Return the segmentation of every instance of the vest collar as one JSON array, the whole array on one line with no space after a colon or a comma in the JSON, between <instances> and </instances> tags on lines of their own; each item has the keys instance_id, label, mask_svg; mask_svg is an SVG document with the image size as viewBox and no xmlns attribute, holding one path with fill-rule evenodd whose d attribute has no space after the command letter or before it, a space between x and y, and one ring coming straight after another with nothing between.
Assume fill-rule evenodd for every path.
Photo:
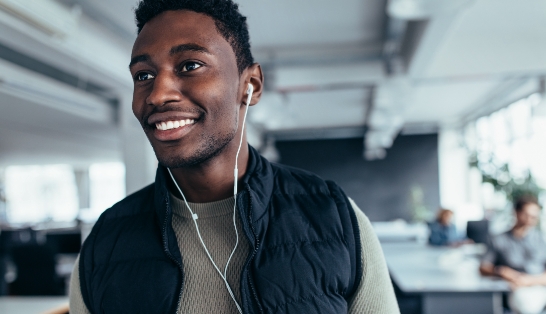
<instances>
[{"instance_id":1,"label":"vest collar","mask_svg":"<svg viewBox=\"0 0 546 314\"><path fill-rule=\"evenodd\" d=\"M251 193L252 213L248 213L248 207L244 206L246 217L253 217L254 222L265 214L273 189L273 171L270 162L261 156L256 149L249 145L249 158L247 170L241 181L240 197L247 193ZM157 222L163 232L163 236L168 248L175 256L178 249L176 241L172 241L176 237L169 236L167 230L171 229L172 209L170 202L167 180L171 180L168 174L166 167L159 165L156 173L156 177L154 187L155 191L154 196L154 207L158 218Z\"/></svg>"},{"instance_id":2,"label":"vest collar","mask_svg":"<svg viewBox=\"0 0 546 314\"><path fill-rule=\"evenodd\" d=\"M240 190L243 194L247 192L250 193L250 200L252 204L252 213L248 213L248 209L245 205L245 211L247 215L250 214L253 219L252 223L264 215L270 201L274 185L274 174L270 162L259 154L253 147L249 146L249 163L247 169L247 171L241 180L243 189Z\"/></svg>"}]
</instances>

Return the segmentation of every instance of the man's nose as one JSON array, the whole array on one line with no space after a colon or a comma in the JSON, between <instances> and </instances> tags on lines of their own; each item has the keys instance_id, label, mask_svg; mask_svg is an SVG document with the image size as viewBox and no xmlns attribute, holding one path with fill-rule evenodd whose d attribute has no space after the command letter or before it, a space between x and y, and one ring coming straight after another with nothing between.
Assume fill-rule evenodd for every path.
<instances>
[{"instance_id":1,"label":"man's nose","mask_svg":"<svg viewBox=\"0 0 546 314\"><path fill-rule=\"evenodd\" d=\"M178 81L175 75L167 73L158 73L154 79L153 86L151 92L148 96L146 100L148 104L157 106L161 106L167 103L173 102L177 102L181 100L181 95L179 87Z\"/></svg>"}]
</instances>

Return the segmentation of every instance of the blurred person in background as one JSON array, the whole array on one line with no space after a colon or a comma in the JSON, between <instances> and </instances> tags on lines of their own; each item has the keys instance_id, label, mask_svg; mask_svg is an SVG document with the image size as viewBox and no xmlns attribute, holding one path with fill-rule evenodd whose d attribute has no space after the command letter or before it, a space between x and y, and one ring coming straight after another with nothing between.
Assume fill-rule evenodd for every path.
<instances>
[{"instance_id":1,"label":"blurred person in background","mask_svg":"<svg viewBox=\"0 0 546 314\"><path fill-rule=\"evenodd\" d=\"M260 65L253 62L246 20L231 0L142 0L136 10L138 33L131 56L130 71L134 81L133 112L147 135L159 162L155 183L129 196L103 213L86 240L71 278L70 313L343 313L398 314L399 310L380 245L368 219L335 183L325 181L311 173L270 163L248 144L243 130L246 108L259 102L263 89L263 76Z\"/></svg>"},{"instance_id":2,"label":"blurred person in background","mask_svg":"<svg viewBox=\"0 0 546 314\"><path fill-rule=\"evenodd\" d=\"M430 232L429 240L429 244L436 246L445 246L456 245L464 243L458 235L455 225L452 223L453 215L453 211L446 209L441 208L437 213L437 217L435 221L429 224Z\"/></svg>"},{"instance_id":3,"label":"blurred person in background","mask_svg":"<svg viewBox=\"0 0 546 314\"><path fill-rule=\"evenodd\" d=\"M491 237L487 252L481 262L480 271L483 275L498 276L509 282L513 290L509 297L509 304L512 310L521 314L528 314L541 313L546 305L546 243L542 234L536 227L539 221L541 209L535 197L523 197L515 202L515 210L516 222L512 229L499 235Z\"/></svg>"}]
</instances>

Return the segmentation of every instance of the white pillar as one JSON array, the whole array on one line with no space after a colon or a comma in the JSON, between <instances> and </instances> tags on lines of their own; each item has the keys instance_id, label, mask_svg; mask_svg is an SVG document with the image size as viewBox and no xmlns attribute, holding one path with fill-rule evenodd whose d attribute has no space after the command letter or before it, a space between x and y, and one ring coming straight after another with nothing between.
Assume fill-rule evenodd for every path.
<instances>
[{"instance_id":1,"label":"white pillar","mask_svg":"<svg viewBox=\"0 0 546 314\"><path fill-rule=\"evenodd\" d=\"M90 186L89 167L80 167L74 169L74 173L76 184L78 195L79 210L90 207Z\"/></svg>"},{"instance_id":2,"label":"white pillar","mask_svg":"<svg viewBox=\"0 0 546 314\"><path fill-rule=\"evenodd\" d=\"M123 130L122 140L123 144L123 160L125 164L126 176L126 191L127 195L137 191L149 184L154 182L156 169L157 169L157 160L151 146L142 129L127 128Z\"/></svg>"},{"instance_id":3,"label":"white pillar","mask_svg":"<svg viewBox=\"0 0 546 314\"><path fill-rule=\"evenodd\" d=\"M137 191L149 184L154 182L157 165L157 160L152 148L139 123L133 114L131 109L132 95L127 93L126 97L121 101L120 108L120 127L122 147L121 147L126 176L126 194L128 195Z\"/></svg>"},{"instance_id":4,"label":"white pillar","mask_svg":"<svg viewBox=\"0 0 546 314\"><path fill-rule=\"evenodd\" d=\"M7 223L7 206L6 201L7 203L6 196L5 173L5 169L0 167L0 224L5 223ZM1 291L1 286L0 288L0 293Z\"/></svg>"}]
</instances>

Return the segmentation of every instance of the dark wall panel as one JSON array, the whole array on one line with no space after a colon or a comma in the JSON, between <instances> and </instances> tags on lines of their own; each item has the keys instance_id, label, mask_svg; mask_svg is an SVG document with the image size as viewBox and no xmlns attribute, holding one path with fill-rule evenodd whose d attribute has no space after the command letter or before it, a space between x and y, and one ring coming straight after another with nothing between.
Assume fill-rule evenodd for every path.
<instances>
[{"instance_id":1,"label":"dark wall panel","mask_svg":"<svg viewBox=\"0 0 546 314\"><path fill-rule=\"evenodd\" d=\"M384 221L402 218L408 220L412 220L412 210L410 194L411 186L418 186L424 191L424 205L430 210L435 210L439 205L438 145L437 140L437 135L413 135L398 137L391 148L387 152L387 156L384 160L372 161L363 160L363 139L288 141L277 142L276 146L281 156L281 163L311 171L326 179L335 180L369 217L373 221Z\"/></svg>"}]
</instances>

